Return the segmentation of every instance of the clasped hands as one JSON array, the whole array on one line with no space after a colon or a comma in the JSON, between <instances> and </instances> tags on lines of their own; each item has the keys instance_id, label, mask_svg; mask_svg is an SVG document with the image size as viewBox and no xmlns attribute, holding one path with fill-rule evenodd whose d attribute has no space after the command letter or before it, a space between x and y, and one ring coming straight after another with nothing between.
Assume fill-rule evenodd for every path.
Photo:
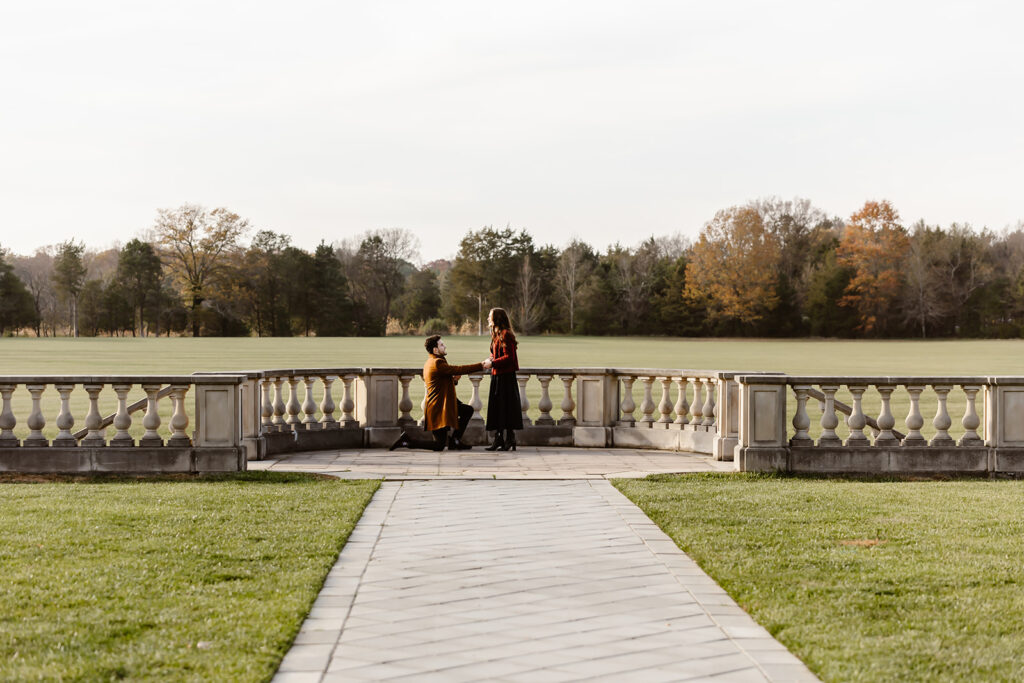
<instances>
[{"instance_id":1,"label":"clasped hands","mask_svg":"<svg viewBox=\"0 0 1024 683\"><path fill-rule=\"evenodd\" d=\"M490 358L487 358L482 361L482 365L485 370L490 370L492 366L492 362Z\"/></svg>"}]
</instances>

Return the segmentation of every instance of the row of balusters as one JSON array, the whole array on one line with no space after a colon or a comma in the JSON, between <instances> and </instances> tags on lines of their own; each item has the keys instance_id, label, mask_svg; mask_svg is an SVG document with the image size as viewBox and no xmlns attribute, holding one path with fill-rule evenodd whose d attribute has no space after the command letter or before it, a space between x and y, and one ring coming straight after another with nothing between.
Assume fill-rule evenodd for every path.
<instances>
[{"instance_id":1,"label":"row of balusters","mask_svg":"<svg viewBox=\"0 0 1024 683\"><path fill-rule=\"evenodd\" d=\"M881 399L881 410L872 431L874 436L873 442L864 431L869 422L862 408L863 397L870 385L864 384L837 383L817 385L824 396L820 425L822 430L817 445L822 446L897 446L980 446L985 443L977 431L981 422L975 406L977 395L983 386L974 384L890 384L873 384ZM813 385L791 385L796 397L797 407L792 422L795 432L790 444L796 446L810 446L815 444L808 431L811 423L806 407ZM966 406L961 422L965 432L958 443L947 433L953 422L947 408L947 399L954 386L960 386L966 397ZM905 421L907 432L901 440L894 433L895 421L890 404L892 394L900 386L904 386L910 398L910 409ZM919 405L921 395L930 386L937 396L937 410L932 422L937 433L929 442L920 432L925 423ZM843 385L851 393L853 406L846 422L850 432L845 442L835 433L840 421L836 409L836 393Z\"/></svg>"},{"instance_id":2,"label":"row of balusters","mask_svg":"<svg viewBox=\"0 0 1024 683\"><path fill-rule=\"evenodd\" d=\"M89 408L84 420L85 429L76 433L72 431L76 421L70 407L71 394L78 385L70 383L53 384L60 398L60 409L55 421L58 432L52 443L45 438L43 431L47 424L41 405L42 396L50 384L24 384L31 397L31 410L25 425L30 429L28 435L22 442L13 434L18 422L12 407L12 398L18 384L0 384L0 397L2 404L0 411L0 447L47 447L75 447L80 445L86 447L134 447L136 442L130 433L133 422L127 396L135 385L130 383L110 384L117 398L117 411L109 423L104 420L99 409L99 398L106 384L92 383L81 385L89 397ZM189 385L171 385L165 388L158 384L140 384L146 395L144 416L142 422L145 431L138 442L138 446L153 447L164 446L165 442L158 432L161 426L158 403L160 399L169 396L174 408L169 423L171 434L165 445L179 447L191 446L193 440L185 433L190 421L184 407ZM116 433L107 441L107 424L113 425Z\"/></svg>"},{"instance_id":3,"label":"row of balusters","mask_svg":"<svg viewBox=\"0 0 1024 683\"><path fill-rule=\"evenodd\" d=\"M358 422L354 415L353 382L359 375L288 375L269 377L261 380L261 421L264 432L328 429L357 426ZM706 377L619 375L622 385L619 425L626 426L658 424L699 425L710 428L716 424L716 400L717 378ZM517 374L523 425L572 425L576 423L573 384L576 374ZM417 420L412 415L413 403L410 396L410 384L419 375L406 374L398 376L402 391L398 406L398 425L416 424ZM468 375L472 390L470 404L474 409L474 420L481 420L483 405L480 394L480 385L484 375ZM537 404L539 415L534 421L528 417L531 404L527 394L527 384L535 377L540 385L540 397ZM555 378L562 383L561 415L556 419L552 414L554 403L550 394L550 385ZM337 407L332 396L332 385L340 379L343 383L340 420L334 417ZM638 379L643 387L643 397L639 406L633 400L633 386ZM656 404L653 397L654 382L659 382L662 388L660 401ZM314 384L320 381L321 401L316 403ZM670 397L673 383L677 387L675 403ZM693 385L693 402L687 397ZM638 407L641 415L638 420L634 415ZM420 413L426 410L424 397Z\"/></svg>"},{"instance_id":4,"label":"row of balusters","mask_svg":"<svg viewBox=\"0 0 1024 683\"><path fill-rule=\"evenodd\" d=\"M675 424L680 427L684 425L712 427L716 424L716 402L717 378L709 377L619 375L622 387L619 424L625 426L641 425L646 426ZM641 417L637 420L634 416L637 406L633 397L633 385L639 379L642 385L643 396L640 406ZM655 381L661 384L661 400L655 405L653 394ZM671 389L673 382L677 387L675 404L671 399ZM688 401L689 387L693 384L693 402Z\"/></svg>"}]
</instances>

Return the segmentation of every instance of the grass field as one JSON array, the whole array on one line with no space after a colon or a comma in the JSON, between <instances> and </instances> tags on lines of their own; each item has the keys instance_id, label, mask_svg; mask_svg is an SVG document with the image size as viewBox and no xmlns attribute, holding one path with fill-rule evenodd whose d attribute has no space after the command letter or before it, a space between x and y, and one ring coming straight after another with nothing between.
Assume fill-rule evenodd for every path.
<instances>
[{"instance_id":1,"label":"grass field","mask_svg":"<svg viewBox=\"0 0 1024 683\"><path fill-rule=\"evenodd\" d=\"M1024 375L1024 340L942 341L871 341L626 338L541 336L521 339L520 362L523 367L589 367L710 369L778 371L791 374L880 375ZM222 371L259 369L353 367L421 367L425 354L420 337L390 337L382 338L295 338L289 339L155 338L0 338L0 375L49 374L188 374L198 371ZM487 339L478 337L449 337L449 362L461 364L482 360L488 353ZM44 394L43 407L48 423L45 433L50 439L56 434L55 420L60 404L55 390L51 388ZM958 388L948 398L954 438L963 434L960 422L966 400ZM27 436L28 393L23 387L14 395L19 437ZM88 401L81 387L72 394L71 405L78 429L82 427ZM910 402L902 388L893 395L893 411L900 430ZM927 437L935 433L930 423L937 403L930 390L921 399ZM538 415L539 385L535 379L527 386L532 418ZM117 403L110 389L101 394L101 412L111 415ZM878 415L878 395L871 390L865 396L865 413ZM418 379L410 385L415 417L424 391ZM550 385L557 418L563 389L557 380ZM167 436L170 402L162 402L163 432ZM459 385L460 398L468 402L471 395L469 381ZM812 435L818 432L815 404L811 403ZM634 387L634 400L639 406L643 391L639 382ZM129 400L144 398L141 388L134 387ZM138 415L132 430L138 437L142 430ZM849 403L849 394L843 389L836 398ZM654 385L654 402L659 402L661 387ZM340 396L340 383L334 387L336 404ZM845 423L836 431L846 436ZM486 397L486 379L480 391ZM983 415L980 396L977 411ZM676 402L675 386L670 399Z\"/></svg>"},{"instance_id":2,"label":"grass field","mask_svg":"<svg viewBox=\"0 0 1024 683\"><path fill-rule=\"evenodd\" d=\"M0 680L144 680L249 681L269 680L290 645L334 561L379 483L319 479L299 474L248 473L233 476L154 481L88 479L75 482L1 483L0 493Z\"/></svg>"},{"instance_id":3,"label":"grass field","mask_svg":"<svg viewBox=\"0 0 1024 683\"><path fill-rule=\"evenodd\" d=\"M636 503L755 618L826 681L1024 681L1024 564L1024 487L1020 481L862 481L741 475L673 475L641 480L618 480L614 484Z\"/></svg>"}]
</instances>

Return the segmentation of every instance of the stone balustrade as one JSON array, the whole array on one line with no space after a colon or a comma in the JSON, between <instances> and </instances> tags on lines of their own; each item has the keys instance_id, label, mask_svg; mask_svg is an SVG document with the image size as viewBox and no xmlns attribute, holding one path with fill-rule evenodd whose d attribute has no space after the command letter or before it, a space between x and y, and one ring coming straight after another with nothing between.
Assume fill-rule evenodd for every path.
<instances>
[{"instance_id":1,"label":"stone balustrade","mask_svg":"<svg viewBox=\"0 0 1024 683\"><path fill-rule=\"evenodd\" d=\"M617 447L686 450L733 462L740 471L844 472L1015 472L1024 470L1024 377L854 377L790 376L774 373L644 368L523 368L518 375L524 428L517 437L520 444L602 448ZM245 469L245 462L291 451L386 447L403 431L424 433L421 368L366 368L343 367L201 373L185 376L0 376L0 471L217 471ZM476 446L488 442L484 427L487 385L481 372L460 379L459 397L476 409L465 439Z\"/></svg>"},{"instance_id":2,"label":"stone balustrade","mask_svg":"<svg viewBox=\"0 0 1024 683\"><path fill-rule=\"evenodd\" d=\"M1024 377L989 377L967 376L927 377L869 376L855 377L763 375L737 377L741 390L741 443L735 448L738 469L749 471L785 470L794 472L871 473L958 472L962 473L1015 472L1024 470Z\"/></svg>"},{"instance_id":3,"label":"stone balustrade","mask_svg":"<svg viewBox=\"0 0 1024 683\"><path fill-rule=\"evenodd\" d=\"M0 376L0 471L39 472L211 472L244 470L247 454L237 417L242 404L241 387L244 377L225 375L155 376ZM144 398L132 401L130 395L142 392ZM54 417L51 409L60 405Z\"/></svg>"}]
</instances>

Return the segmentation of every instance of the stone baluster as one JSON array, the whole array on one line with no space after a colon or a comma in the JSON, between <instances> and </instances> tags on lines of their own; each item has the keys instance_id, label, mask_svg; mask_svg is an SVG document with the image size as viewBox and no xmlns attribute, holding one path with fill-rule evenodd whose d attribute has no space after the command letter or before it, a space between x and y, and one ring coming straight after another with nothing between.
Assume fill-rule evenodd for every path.
<instances>
[{"instance_id":1,"label":"stone baluster","mask_svg":"<svg viewBox=\"0 0 1024 683\"><path fill-rule=\"evenodd\" d=\"M324 390L324 394L320 404L321 418L321 425L322 429L329 430L338 429L339 425L333 414L336 407L332 395L332 385L339 378L333 375L325 375L322 379Z\"/></svg>"},{"instance_id":2,"label":"stone baluster","mask_svg":"<svg viewBox=\"0 0 1024 683\"><path fill-rule=\"evenodd\" d=\"M657 422L666 428L672 421L671 414L673 409L673 405L670 398L670 393L672 381L671 377L663 377L658 379L662 385L662 395L658 407L661 416Z\"/></svg>"},{"instance_id":3,"label":"stone baluster","mask_svg":"<svg viewBox=\"0 0 1024 683\"><path fill-rule=\"evenodd\" d=\"M715 397L717 386L716 380L712 378L705 378L704 382L706 386L706 400L703 407L702 412L703 417L702 424L707 427L711 427L715 425L716 404Z\"/></svg>"},{"instance_id":4,"label":"stone baluster","mask_svg":"<svg viewBox=\"0 0 1024 683\"><path fill-rule=\"evenodd\" d=\"M675 381L677 385L678 394L675 406L676 420L673 422L680 427L689 423L689 403L687 397L687 393L689 382L687 378L683 377L676 377Z\"/></svg>"},{"instance_id":5,"label":"stone baluster","mask_svg":"<svg viewBox=\"0 0 1024 683\"><path fill-rule=\"evenodd\" d=\"M84 424L88 432L81 442L81 446L92 447L101 447L106 446L106 428L101 428L101 424L102 420L98 405L98 401L103 385L101 384L85 384L84 388L89 398L89 407Z\"/></svg>"},{"instance_id":6,"label":"stone baluster","mask_svg":"<svg viewBox=\"0 0 1024 683\"><path fill-rule=\"evenodd\" d=\"M167 446L178 447L188 447L193 444L186 431L190 421L185 410L185 398L189 385L172 385L170 395L172 400L173 412L170 422L171 435L167 442ZM277 381L278 397L280 397L280 380Z\"/></svg>"},{"instance_id":7,"label":"stone baluster","mask_svg":"<svg viewBox=\"0 0 1024 683\"><path fill-rule=\"evenodd\" d=\"M652 393L652 386L655 378L651 376L639 378L643 384L644 397L641 403L640 408L642 414L640 420L640 425L644 427L650 428L654 422L654 413L656 406L653 400Z\"/></svg>"},{"instance_id":8,"label":"stone baluster","mask_svg":"<svg viewBox=\"0 0 1024 683\"><path fill-rule=\"evenodd\" d=\"M482 411L483 406L480 394L480 385L484 375L470 375L469 378L472 388L472 394L470 404L474 411L471 422L483 422L484 418ZM424 398L423 409L425 414L426 406L426 395Z\"/></svg>"},{"instance_id":9,"label":"stone baluster","mask_svg":"<svg viewBox=\"0 0 1024 683\"><path fill-rule=\"evenodd\" d=\"M541 425L553 425L555 422L550 414L553 404L549 392L549 386L553 375L536 375L541 387L541 396L538 405L540 413L534 424Z\"/></svg>"},{"instance_id":10,"label":"stone baluster","mask_svg":"<svg viewBox=\"0 0 1024 683\"><path fill-rule=\"evenodd\" d=\"M891 411L890 403L892 394L895 389L894 385L880 384L875 387L880 396L881 402L881 411L877 420L879 431L874 443L875 446L892 446L900 443L891 430L895 425L895 419Z\"/></svg>"},{"instance_id":11,"label":"stone baluster","mask_svg":"<svg viewBox=\"0 0 1024 683\"><path fill-rule=\"evenodd\" d=\"M158 396L161 386L158 384L143 384L142 388L147 397L146 411L143 420L143 424L145 431L139 442L139 446L152 447L159 447L164 445L163 439L159 435L158 430L161 424L158 407Z\"/></svg>"},{"instance_id":12,"label":"stone baluster","mask_svg":"<svg viewBox=\"0 0 1024 683\"><path fill-rule=\"evenodd\" d=\"M2 398L2 410L0 410L0 447L15 447L19 446L19 441L15 436L13 431L17 424L17 419L12 410L11 401L13 393L16 388L17 384L0 384L0 398Z\"/></svg>"},{"instance_id":13,"label":"stone baluster","mask_svg":"<svg viewBox=\"0 0 1024 683\"><path fill-rule=\"evenodd\" d=\"M317 378L314 376L305 376L300 378L304 385L304 398L301 407L304 416L301 421L302 426L308 431L319 430L320 424L316 416L317 405L313 397L314 392L313 385Z\"/></svg>"},{"instance_id":14,"label":"stone baluster","mask_svg":"<svg viewBox=\"0 0 1024 683\"><path fill-rule=\"evenodd\" d=\"M341 406L342 414L342 427L355 427L359 424L353 414L355 406L352 396L352 383L358 376L354 374L347 374L342 377L343 385L343 394Z\"/></svg>"},{"instance_id":15,"label":"stone baluster","mask_svg":"<svg viewBox=\"0 0 1024 683\"><path fill-rule=\"evenodd\" d=\"M47 423L41 410L40 403L41 395L45 389L45 385L32 384L26 386L32 398L32 408L27 423L30 433L23 443L24 446L40 447L50 445L41 432Z\"/></svg>"},{"instance_id":16,"label":"stone baluster","mask_svg":"<svg viewBox=\"0 0 1024 683\"><path fill-rule=\"evenodd\" d=\"M113 389L117 397L118 405L116 413L114 417L113 424L116 430L114 435L111 439L109 445L113 447L134 447L135 443L129 432L132 422L131 416L127 410L127 396L131 388L131 384L113 384Z\"/></svg>"},{"instance_id":17,"label":"stone baluster","mask_svg":"<svg viewBox=\"0 0 1024 683\"><path fill-rule=\"evenodd\" d=\"M286 430L286 424L284 418L286 410L286 406L283 395L283 387L284 377L275 377L273 381L275 389L274 412L273 424L277 432L282 432Z\"/></svg>"},{"instance_id":18,"label":"stone baluster","mask_svg":"<svg viewBox=\"0 0 1024 683\"><path fill-rule=\"evenodd\" d=\"M793 385L793 389L796 396L796 410L792 422L795 432L794 436L790 441L791 446L803 447L815 445L809 434L810 419L806 408L810 389L812 389L812 385Z\"/></svg>"},{"instance_id":19,"label":"stone baluster","mask_svg":"<svg viewBox=\"0 0 1024 683\"><path fill-rule=\"evenodd\" d=\"M984 445L984 441L978 434L977 430L981 423L980 418L977 413L975 403L977 394L983 388L979 385L971 385L965 384L961 386L966 396L966 402L965 411L961 423L965 430L965 432L959 443L960 446L980 446Z\"/></svg>"},{"instance_id":20,"label":"stone baluster","mask_svg":"<svg viewBox=\"0 0 1024 683\"><path fill-rule=\"evenodd\" d=\"M635 376L621 376L623 391L623 399L620 406L622 415L619 422L622 426L631 427L635 426L635 419L633 414L636 408L632 394L632 390L635 379Z\"/></svg>"},{"instance_id":21,"label":"stone baluster","mask_svg":"<svg viewBox=\"0 0 1024 683\"><path fill-rule=\"evenodd\" d=\"M526 388L529 379L529 375L517 375L517 382L519 386L522 416L522 420L524 427L528 426L532 424L527 415L530 405L529 401L527 397Z\"/></svg>"},{"instance_id":22,"label":"stone baluster","mask_svg":"<svg viewBox=\"0 0 1024 683\"><path fill-rule=\"evenodd\" d=\"M74 384L57 384L55 387L60 397L60 409L57 417L55 423L59 431L52 443L54 447L76 447L78 444L71 431L75 421L69 406L70 394L74 388Z\"/></svg>"},{"instance_id":23,"label":"stone baluster","mask_svg":"<svg viewBox=\"0 0 1024 683\"><path fill-rule=\"evenodd\" d=\"M848 446L865 446L869 445L869 439L863 431L867 423L865 414L863 413L862 404L863 395L867 389L867 385L847 385L852 397L853 405L851 413L846 420L850 433L845 445Z\"/></svg>"},{"instance_id":24,"label":"stone baluster","mask_svg":"<svg viewBox=\"0 0 1024 683\"><path fill-rule=\"evenodd\" d=\"M301 422L298 416L301 409L301 405L298 399L298 385L300 377L293 375L287 378L289 386L289 397L286 406L286 410L288 417L284 420L287 425L285 429L294 431L298 429L298 426Z\"/></svg>"},{"instance_id":25,"label":"stone baluster","mask_svg":"<svg viewBox=\"0 0 1024 683\"><path fill-rule=\"evenodd\" d=\"M574 376L570 374L558 376L563 384L563 397L560 406L562 414L558 422L559 425L565 425L574 426L576 423L576 419L573 413L576 405L572 395Z\"/></svg>"},{"instance_id":26,"label":"stone baluster","mask_svg":"<svg viewBox=\"0 0 1024 683\"><path fill-rule=\"evenodd\" d=\"M920 396L926 387L923 385L905 385L910 398L910 409L905 421L908 432L902 442L902 446L926 446L927 442L923 437L920 431L924 424L924 420L921 413L919 404Z\"/></svg>"},{"instance_id":27,"label":"stone baluster","mask_svg":"<svg viewBox=\"0 0 1024 683\"><path fill-rule=\"evenodd\" d=\"M261 397L261 425L264 433L275 431L275 427L273 426L274 408L271 398L272 386L272 382L268 379L260 379Z\"/></svg>"},{"instance_id":28,"label":"stone baluster","mask_svg":"<svg viewBox=\"0 0 1024 683\"><path fill-rule=\"evenodd\" d=\"M400 375L399 380L402 392L398 406L400 413L398 420L399 426L406 427L415 424L415 419L411 416L411 412L413 405L409 391L411 381L414 375Z\"/></svg>"},{"instance_id":29,"label":"stone baluster","mask_svg":"<svg viewBox=\"0 0 1024 683\"><path fill-rule=\"evenodd\" d=\"M936 430L936 434L931 441L929 445L934 446L952 446L955 442L949 435L948 430L952 424L947 405L948 394L952 391L952 385L933 385L933 389L937 396L937 405L936 414L933 419L932 423Z\"/></svg>"},{"instance_id":30,"label":"stone baluster","mask_svg":"<svg viewBox=\"0 0 1024 683\"><path fill-rule=\"evenodd\" d=\"M691 416L692 414L691 424L695 426L703 425L703 410L704 402L703 391L704 387L702 379L697 377L689 378L694 386L694 399L691 405Z\"/></svg>"},{"instance_id":31,"label":"stone baluster","mask_svg":"<svg viewBox=\"0 0 1024 683\"><path fill-rule=\"evenodd\" d=\"M839 423L835 408L835 395L840 385L834 384L821 384L820 388L825 397L823 414L820 420L820 424L822 428L822 433L818 442L818 446L836 446L842 443L835 431Z\"/></svg>"}]
</instances>

